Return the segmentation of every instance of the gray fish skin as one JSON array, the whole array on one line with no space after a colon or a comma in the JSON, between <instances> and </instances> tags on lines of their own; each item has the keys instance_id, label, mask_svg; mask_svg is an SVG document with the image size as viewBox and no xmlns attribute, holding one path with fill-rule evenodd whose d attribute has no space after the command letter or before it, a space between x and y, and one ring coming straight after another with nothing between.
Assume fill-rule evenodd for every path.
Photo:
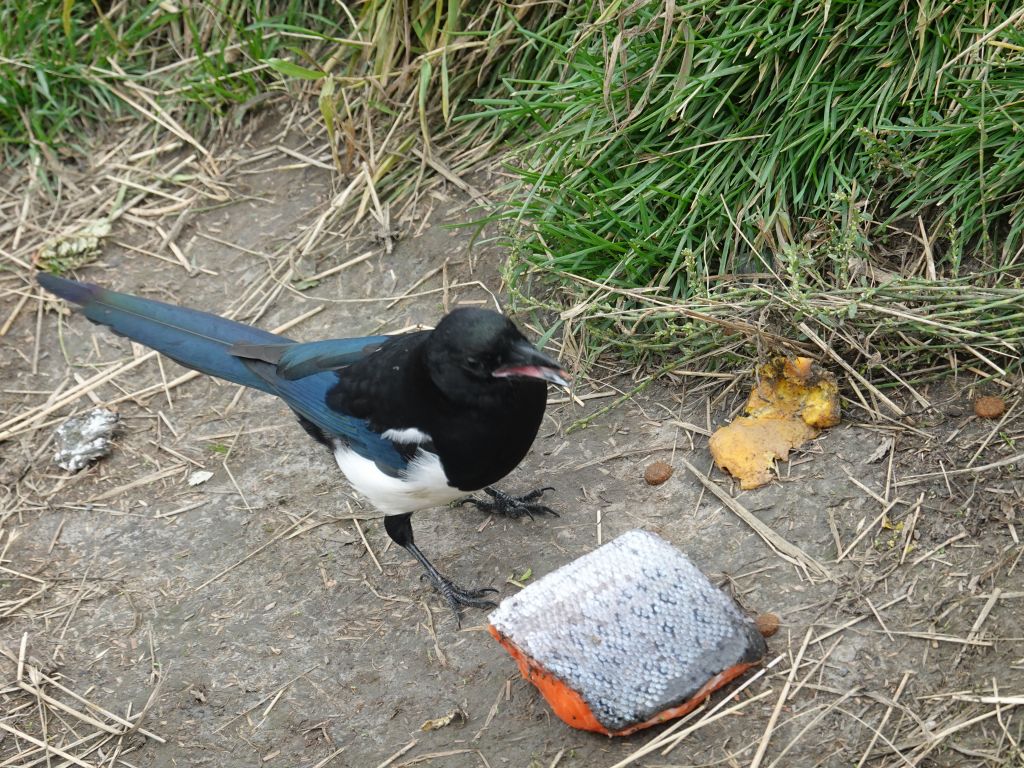
<instances>
[{"instance_id":1,"label":"gray fish skin","mask_svg":"<svg viewBox=\"0 0 1024 768\"><path fill-rule=\"evenodd\" d=\"M580 694L602 726L614 732L648 720L663 711L687 701L718 673L740 664L750 664L764 657L767 650L763 637L730 597L714 586L685 555L654 533L635 529L551 573L506 600L489 615L490 623L527 655Z\"/></svg>"}]
</instances>

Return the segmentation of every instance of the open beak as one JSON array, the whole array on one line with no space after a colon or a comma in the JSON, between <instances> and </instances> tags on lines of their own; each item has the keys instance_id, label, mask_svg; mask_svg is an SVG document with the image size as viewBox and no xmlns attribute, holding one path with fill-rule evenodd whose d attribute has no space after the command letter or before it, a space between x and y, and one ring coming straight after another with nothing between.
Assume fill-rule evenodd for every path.
<instances>
[{"instance_id":1,"label":"open beak","mask_svg":"<svg viewBox=\"0 0 1024 768\"><path fill-rule=\"evenodd\" d=\"M523 340L516 343L505 364L493 371L492 376L499 378L530 378L546 381L568 389L570 385L570 376L557 362L537 350L527 341Z\"/></svg>"}]
</instances>

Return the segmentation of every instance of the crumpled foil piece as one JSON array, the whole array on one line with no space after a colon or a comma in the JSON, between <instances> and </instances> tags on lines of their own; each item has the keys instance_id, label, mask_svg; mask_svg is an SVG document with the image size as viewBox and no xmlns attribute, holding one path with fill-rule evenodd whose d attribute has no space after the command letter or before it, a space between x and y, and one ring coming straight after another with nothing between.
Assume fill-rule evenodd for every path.
<instances>
[{"instance_id":1,"label":"crumpled foil piece","mask_svg":"<svg viewBox=\"0 0 1024 768\"><path fill-rule=\"evenodd\" d=\"M58 427L54 434L57 448L54 459L59 466L71 472L78 472L90 463L109 454L112 449L112 438L119 425L119 414L106 408L98 407L85 414L70 418Z\"/></svg>"}]
</instances>

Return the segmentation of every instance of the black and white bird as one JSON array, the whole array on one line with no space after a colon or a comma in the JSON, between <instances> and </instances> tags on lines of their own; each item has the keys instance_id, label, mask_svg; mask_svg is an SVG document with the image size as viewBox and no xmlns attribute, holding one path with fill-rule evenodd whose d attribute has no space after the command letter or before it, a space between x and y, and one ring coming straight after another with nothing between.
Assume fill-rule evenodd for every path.
<instances>
[{"instance_id":1,"label":"black and white bird","mask_svg":"<svg viewBox=\"0 0 1024 768\"><path fill-rule=\"evenodd\" d=\"M469 499L479 507L513 517L554 512L536 501L545 488L516 498L490 487L520 464L535 438L545 411L548 382L568 387L568 375L555 360L538 351L505 315L478 308L457 308L443 317L435 329L391 336L334 339L302 343L212 314L113 291L41 272L37 280L47 290L78 305L88 319L160 352L187 367L278 396L294 411L306 432L329 449L352 487L383 514L387 534L421 564L431 582L457 614L460 606L493 607L487 596L493 589L462 589L439 572L415 544L410 519L412 511L448 504L482 488L491 500Z\"/></svg>"}]
</instances>

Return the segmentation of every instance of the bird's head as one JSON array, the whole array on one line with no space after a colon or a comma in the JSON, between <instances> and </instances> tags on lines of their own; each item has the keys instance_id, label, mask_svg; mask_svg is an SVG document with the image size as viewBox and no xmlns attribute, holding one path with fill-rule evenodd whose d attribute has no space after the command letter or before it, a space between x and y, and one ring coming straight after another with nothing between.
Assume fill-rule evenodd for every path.
<instances>
[{"instance_id":1,"label":"bird's head","mask_svg":"<svg viewBox=\"0 0 1024 768\"><path fill-rule=\"evenodd\" d=\"M499 313L479 308L457 308L446 315L432 332L426 348L427 363L435 383L445 391L449 392L468 386L477 389L502 382L518 380L539 380L565 387L569 387L569 376L556 361L536 349L509 319Z\"/></svg>"}]
</instances>

